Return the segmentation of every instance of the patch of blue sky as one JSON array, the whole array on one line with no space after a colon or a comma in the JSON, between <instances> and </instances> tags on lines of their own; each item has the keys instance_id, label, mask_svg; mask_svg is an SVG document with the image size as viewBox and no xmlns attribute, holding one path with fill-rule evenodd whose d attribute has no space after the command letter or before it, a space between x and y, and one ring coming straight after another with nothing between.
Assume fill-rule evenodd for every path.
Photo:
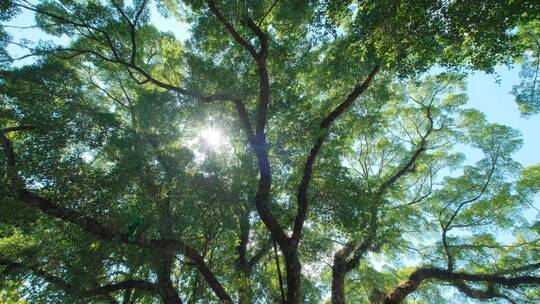
<instances>
[{"instance_id":1,"label":"patch of blue sky","mask_svg":"<svg viewBox=\"0 0 540 304\"><path fill-rule=\"evenodd\" d=\"M520 131L523 142L523 146L513 155L513 159L525 166L533 165L540 163L540 115L536 115L529 118L522 117L517 105L514 102L514 96L510 94L511 88L519 82L519 67L511 67L501 66L496 68L494 75L478 72L471 74L468 78L467 94L469 99L468 106L480 110L485 114L488 121L501 124L506 125ZM540 209L540 197L537 195L533 204L535 208L532 208L524 211L524 215L527 219L531 220L539 215L536 209ZM463 151L469 159L474 159L478 160L481 156L480 151L474 151Z\"/></svg>"}]
</instances>

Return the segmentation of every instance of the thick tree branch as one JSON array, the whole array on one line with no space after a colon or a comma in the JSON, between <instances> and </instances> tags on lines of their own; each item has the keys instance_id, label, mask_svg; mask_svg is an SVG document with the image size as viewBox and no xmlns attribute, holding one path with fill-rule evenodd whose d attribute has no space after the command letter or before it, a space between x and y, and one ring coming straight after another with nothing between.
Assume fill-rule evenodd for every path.
<instances>
[{"instance_id":1,"label":"thick tree branch","mask_svg":"<svg viewBox=\"0 0 540 304\"><path fill-rule=\"evenodd\" d=\"M248 25L260 40L261 48L259 52L249 43L244 39L240 35L233 25L228 21L217 7L213 0L208 0L208 6L213 15L220 21L236 42L241 46L248 51L257 64L257 69L259 77L259 101L257 109L255 136L254 140L249 140L258 162L260 177L256 197L256 207L260 217L272 235L273 239L283 248L288 247L288 239L283 229L275 217L271 212L268 206L272 181L270 163L266 147L266 141L264 131L265 126L270 94L269 89L269 79L266 65L266 61L268 49L268 42L266 34L248 17L246 17Z\"/></svg>"},{"instance_id":2,"label":"thick tree branch","mask_svg":"<svg viewBox=\"0 0 540 304\"><path fill-rule=\"evenodd\" d=\"M377 64L371 71L363 82L357 84L351 93L347 96L345 100L340 104L322 121L321 125L321 129L328 129L337 119L341 115L351 107L356 99L366 91L369 86L376 75L378 74L380 68Z\"/></svg>"},{"instance_id":3,"label":"thick tree branch","mask_svg":"<svg viewBox=\"0 0 540 304\"><path fill-rule=\"evenodd\" d=\"M294 224L293 233L291 239L293 245L297 246L300 239L304 223L307 216L308 202L308 197L307 197L309 185L311 180L314 163L326 138L326 134L319 137L314 145L311 149L304 166L302 179L298 189L297 197L298 209ZM367 90L373 79L379 71L379 67L377 64L371 71L365 80L357 84L351 93L326 117L322 120L320 127L322 131L327 132L336 119L353 105L354 101Z\"/></svg>"},{"instance_id":4,"label":"thick tree branch","mask_svg":"<svg viewBox=\"0 0 540 304\"><path fill-rule=\"evenodd\" d=\"M250 29L255 33L261 43L260 50L255 59L257 63L257 67L259 76L259 101L256 120L256 132L258 136L263 137L266 123L270 96L270 89L268 72L266 64L266 59L268 55L268 36L255 24L251 18L246 17L247 23ZM260 142L265 142L264 138Z\"/></svg>"},{"instance_id":5,"label":"thick tree branch","mask_svg":"<svg viewBox=\"0 0 540 304\"><path fill-rule=\"evenodd\" d=\"M4 266L7 271L3 274L5 275L11 272L28 271L37 276L69 293L87 298L99 296L105 296L110 294L110 293L122 290L135 289L142 291L153 293L157 292L156 287L153 283L142 280L130 279L119 282L104 285L94 288L81 290L79 286L75 286L67 282L59 277L49 273L38 267L38 265L26 265L0 257L0 265Z\"/></svg>"},{"instance_id":6,"label":"thick tree branch","mask_svg":"<svg viewBox=\"0 0 540 304\"><path fill-rule=\"evenodd\" d=\"M413 166L417 160L422 154L425 150L425 141L422 141L421 145L417 147L412 154L405 164L396 172L381 185L377 193L382 194L392 185L403 176L410 171ZM429 132L431 133L432 128Z\"/></svg>"},{"instance_id":7,"label":"thick tree branch","mask_svg":"<svg viewBox=\"0 0 540 304\"><path fill-rule=\"evenodd\" d=\"M387 294L382 302L385 304L396 304L400 303L410 294L416 291L424 281L433 279L453 283L463 281L499 285L508 288L515 288L519 286L531 285L538 286L540 285L540 276L521 276L511 277L489 274L474 274L462 272L454 272L439 268L420 268L412 273L407 281L399 285L393 289Z\"/></svg>"},{"instance_id":8,"label":"thick tree branch","mask_svg":"<svg viewBox=\"0 0 540 304\"><path fill-rule=\"evenodd\" d=\"M136 12L133 21L128 17L124 9L120 7L120 6L115 0L111 1L113 5L128 25L130 30L131 48L130 60L130 64L135 65L136 63L137 50L136 35L136 30L138 21L142 13L146 6L146 0L143 1L139 8Z\"/></svg>"},{"instance_id":9,"label":"thick tree branch","mask_svg":"<svg viewBox=\"0 0 540 304\"><path fill-rule=\"evenodd\" d=\"M364 81L357 84L351 93L321 122L320 129L322 133L317 139L309 154L304 167L302 179L298 189L297 198L298 210L295 218L291 237L287 239L286 246L282 247L285 260L285 264L287 272L287 303L300 303L301 299L301 265L298 256L298 248L302 233L304 224L308 213L308 189L312 176L313 167L317 157L328 134L329 129L335 120L348 109L349 109L357 98L364 93L379 70L379 66L375 66Z\"/></svg>"},{"instance_id":10,"label":"thick tree branch","mask_svg":"<svg viewBox=\"0 0 540 304\"><path fill-rule=\"evenodd\" d=\"M443 89L439 89L434 92L428 105L418 101L411 97L411 99L420 105L426 112L426 116L429 122L427 130L424 134L420 134L420 142L405 164L391 176L382 184L377 192L379 195L383 193L398 180L409 172L416 162L419 157L425 152L428 138L434 131L434 119L432 116L432 105L433 101L438 94Z\"/></svg>"},{"instance_id":11,"label":"thick tree branch","mask_svg":"<svg viewBox=\"0 0 540 304\"><path fill-rule=\"evenodd\" d=\"M252 57L256 60L259 56L258 52L255 49L252 45L243 38L241 36L234 27L224 16L221 12L216 6L213 0L208 0L208 6L213 15L223 24L226 29L238 44L248 51Z\"/></svg>"},{"instance_id":12,"label":"thick tree branch","mask_svg":"<svg viewBox=\"0 0 540 304\"><path fill-rule=\"evenodd\" d=\"M259 77L259 102L256 121L256 132L259 142L257 143L261 146L264 142L264 128L266 123L266 119L269 101L269 79L266 64L266 60L268 53L268 36L261 30L259 26L254 23L252 19L247 16L245 17L248 27L253 31L260 41L260 50L258 51L248 42L240 36L240 35L233 25L227 20L219 9L218 9L213 0L208 0L208 6L213 14L223 25L237 43L249 52L257 64L257 68Z\"/></svg>"},{"instance_id":13,"label":"thick tree branch","mask_svg":"<svg viewBox=\"0 0 540 304\"><path fill-rule=\"evenodd\" d=\"M378 211L378 206L376 205L372 207L370 214L370 218L363 242L349 242L334 254L332 269L332 275L331 298L333 304L342 304L346 303L345 296L345 278L348 273L349 272L358 266L362 258L372 246L375 239L378 228L378 219L377 215Z\"/></svg>"}]
</instances>

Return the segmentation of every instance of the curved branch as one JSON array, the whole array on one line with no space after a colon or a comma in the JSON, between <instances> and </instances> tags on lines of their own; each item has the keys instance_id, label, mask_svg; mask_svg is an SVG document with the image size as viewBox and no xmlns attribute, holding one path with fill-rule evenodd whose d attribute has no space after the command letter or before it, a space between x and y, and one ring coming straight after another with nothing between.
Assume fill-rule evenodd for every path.
<instances>
[{"instance_id":1,"label":"curved branch","mask_svg":"<svg viewBox=\"0 0 540 304\"><path fill-rule=\"evenodd\" d=\"M231 23L225 18L221 12L216 6L213 0L207 0L208 6L213 15L224 25L226 29L231 35L238 44L248 51L256 61L259 55L255 48L243 38L240 35Z\"/></svg>"},{"instance_id":2,"label":"curved branch","mask_svg":"<svg viewBox=\"0 0 540 304\"><path fill-rule=\"evenodd\" d=\"M7 268L7 272L23 270L24 271L29 271L33 274L58 287L70 293L87 298L99 296L105 296L117 291L135 289L146 292L157 293L155 284L147 281L134 279L130 279L115 283L108 284L93 288L80 290L79 288L65 281L61 278L49 273L38 267L38 265L27 265L6 259L0 257L0 264Z\"/></svg>"},{"instance_id":3,"label":"curved branch","mask_svg":"<svg viewBox=\"0 0 540 304\"><path fill-rule=\"evenodd\" d=\"M332 269L332 275L331 298L333 304L342 304L346 303L345 294L345 278L348 273L359 265L360 261L372 246L375 239L378 228L378 219L377 215L378 209L375 205L371 210L369 224L365 238L359 245L353 242L349 242L334 254Z\"/></svg>"},{"instance_id":4,"label":"curved branch","mask_svg":"<svg viewBox=\"0 0 540 304\"><path fill-rule=\"evenodd\" d=\"M420 268L412 273L407 281L399 285L393 289L387 294L382 302L385 304L399 304L410 294L415 292L424 281L434 279L452 283L461 281L476 282L498 285L509 288L514 288L519 286L528 285L540 286L540 276L523 276L509 277L491 274L474 274L462 272L452 272L445 269L437 268Z\"/></svg>"},{"instance_id":5,"label":"curved branch","mask_svg":"<svg viewBox=\"0 0 540 304\"><path fill-rule=\"evenodd\" d=\"M492 162L492 164L486 180L482 187L477 195L460 203L457 208L453 212L450 218L445 225L443 224L441 219L443 211L451 205L447 204L439 213L439 220L442 230L442 240L446 256L447 256L447 269L452 272L454 265L454 259L451 253L450 248L447 237L448 232L453 228L452 223L459 213L462 208L466 205L474 202L481 198L487 189L494 173L498 157L499 148L497 149L496 154Z\"/></svg>"},{"instance_id":6,"label":"curved branch","mask_svg":"<svg viewBox=\"0 0 540 304\"><path fill-rule=\"evenodd\" d=\"M300 239L304 223L307 216L308 203L308 199L307 195L309 186L312 176L313 166L326 138L326 134L319 137L314 145L311 149L304 166L302 179L298 189L297 197L298 209L294 224L293 233L291 239L292 243L297 246ZM356 99L365 92L378 72L379 72L379 67L377 64L371 71L365 80L357 84L351 93L347 96L345 100L341 103L321 122L320 129L327 132L331 126L337 119L342 114L351 107Z\"/></svg>"},{"instance_id":7,"label":"curved branch","mask_svg":"<svg viewBox=\"0 0 540 304\"><path fill-rule=\"evenodd\" d=\"M266 61L268 46L267 36L260 29L249 17L246 17L248 26L256 34L260 41L261 45L261 49L258 53L253 46L243 39L234 27L224 16L216 6L213 0L208 0L208 6L213 15L219 20L237 43L248 51L257 64L257 68L259 77L259 101L257 111L255 137L249 140L258 162L260 177L255 201L257 210L263 222L270 232L274 240L283 248L288 247L288 238L283 229L271 211L268 205L270 194L272 181L270 163L266 146L266 140L264 132L269 101L270 94L269 89L269 79L266 65Z\"/></svg>"}]
</instances>

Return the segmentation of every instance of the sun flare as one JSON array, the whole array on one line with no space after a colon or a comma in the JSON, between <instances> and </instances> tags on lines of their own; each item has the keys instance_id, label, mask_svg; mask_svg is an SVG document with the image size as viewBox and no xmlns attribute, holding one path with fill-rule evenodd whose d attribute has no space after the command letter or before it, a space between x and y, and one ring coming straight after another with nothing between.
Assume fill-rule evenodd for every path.
<instances>
[{"instance_id":1,"label":"sun flare","mask_svg":"<svg viewBox=\"0 0 540 304\"><path fill-rule=\"evenodd\" d=\"M200 138L207 144L211 146L216 147L223 145L225 142L225 137L221 129L213 127L207 127L203 129L202 129L200 133Z\"/></svg>"}]
</instances>

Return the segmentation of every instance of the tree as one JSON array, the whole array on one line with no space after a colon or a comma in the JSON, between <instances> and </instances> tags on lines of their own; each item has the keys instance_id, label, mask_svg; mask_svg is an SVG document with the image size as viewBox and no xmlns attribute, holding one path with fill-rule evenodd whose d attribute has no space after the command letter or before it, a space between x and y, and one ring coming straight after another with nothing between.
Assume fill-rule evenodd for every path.
<instances>
[{"instance_id":1,"label":"tree","mask_svg":"<svg viewBox=\"0 0 540 304\"><path fill-rule=\"evenodd\" d=\"M526 28L537 25L540 7L535 1L234 1L159 1L158 11L190 24L191 39L180 42L172 33L160 31L151 23L152 1L13 1L0 7L4 21L23 9L35 13L37 26L49 34L71 38L67 45L21 43L35 63L20 67L6 65L1 72L1 134L3 155L0 239L1 295L8 301L84 303L212 303L314 303L326 300L336 303L401 303L415 296L422 301L446 303L451 296L516 303L540 300L539 222L522 218L522 209L530 208L540 187L539 166L522 168L511 156L521 145L518 131L487 121L480 112L465 108L464 73L471 70L493 71L495 64L512 63L529 47ZM455 150L456 144L480 150L484 156L474 164ZM199 136L218 126L228 139L218 144ZM388 261L383 269L376 266L375 256ZM436 75L429 70L436 66L445 71ZM529 85L521 85L518 92L528 92ZM512 235L496 237L502 231Z\"/></svg>"},{"instance_id":2,"label":"tree","mask_svg":"<svg viewBox=\"0 0 540 304\"><path fill-rule=\"evenodd\" d=\"M520 74L521 82L513 87L512 93L514 94L521 111L525 116L529 115L536 114L540 111L540 99L538 89L539 83L540 81L538 77L540 66L540 25L537 20L519 27L520 35L520 41L523 46L524 53L521 59L522 68Z\"/></svg>"}]
</instances>

